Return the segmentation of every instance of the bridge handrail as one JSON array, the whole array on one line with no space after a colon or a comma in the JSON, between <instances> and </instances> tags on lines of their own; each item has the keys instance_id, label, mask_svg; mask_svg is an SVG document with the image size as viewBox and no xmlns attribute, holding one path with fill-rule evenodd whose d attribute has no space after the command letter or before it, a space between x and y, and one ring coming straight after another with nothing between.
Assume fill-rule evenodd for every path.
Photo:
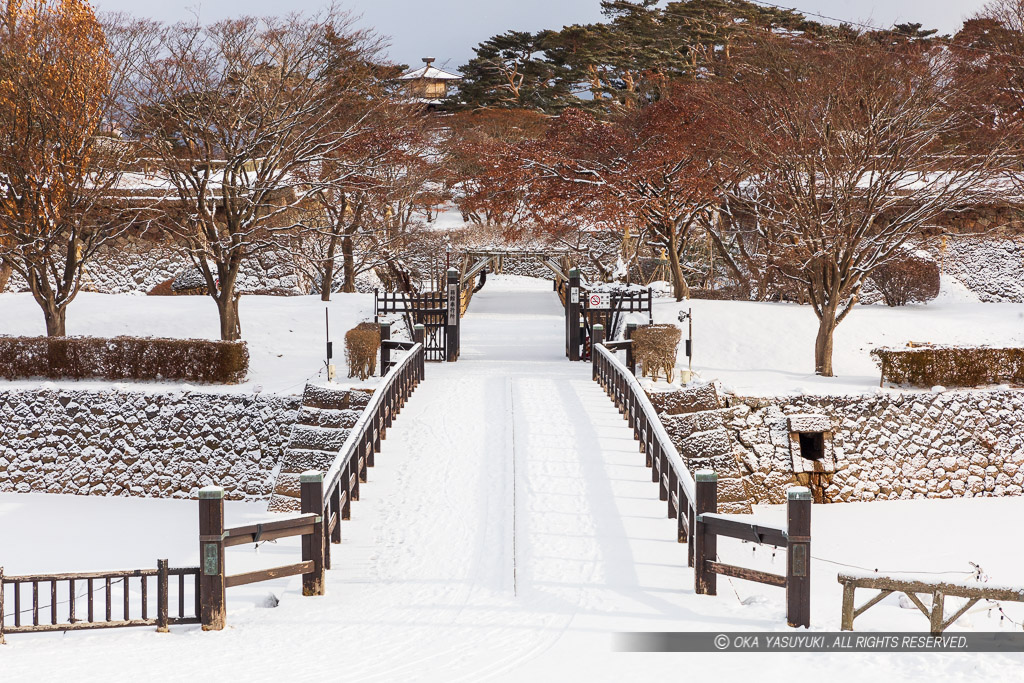
<instances>
[{"instance_id":1,"label":"bridge handrail","mask_svg":"<svg viewBox=\"0 0 1024 683\"><path fill-rule=\"evenodd\" d=\"M408 376L410 371L422 378L422 365L424 350L423 344L417 342L402 359L395 363L385 376L380 386L374 391L362 413L353 426L338 453L324 477L324 490L329 493L338 485L347 464L365 437L367 429L371 426L372 421L381 419L385 401L391 399L397 388L397 384Z\"/></svg>"},{"instance_id":2,"label":"bridge handrail","mask_svg":"<svg viewBox=\"0 0 1024 683\"><path fill-rule=\"evenodd\" d=\"M688 506L692 511L696 495L696 485L693 477L665 429L655 408L633 373L603 344L596 344L595 348L597 353L604 361L609 369L623 379L637 406L643 413L650 428L676 474L687 500Z\"/></svg>"}]
</instances>

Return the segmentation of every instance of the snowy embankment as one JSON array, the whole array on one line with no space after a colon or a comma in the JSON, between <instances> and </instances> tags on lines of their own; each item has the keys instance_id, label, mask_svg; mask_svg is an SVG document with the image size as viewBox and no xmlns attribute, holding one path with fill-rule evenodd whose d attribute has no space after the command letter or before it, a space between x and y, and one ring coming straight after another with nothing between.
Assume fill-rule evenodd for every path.
<instances>
[{"instance_id":1,"label":"snowy embankment","mask_svg":"<svg viewBox=\"0 0 1024 683\"><path fill-rule=\"evenodd\" d=\"M818 322L811 307L788 303L694 300L679 302L662 298L654 301L654 322L679 324L686 339L686 323L678 323L678 312L693 309L693 369L702 381L720 380L726 390L745 396L776 396L790 394L859 394L879 392L879 369L869 356L872 349L883 346L902 347L908 342L984 345L1024 345L1024 304L998 303L978 303L955 287L956 283L945 278L939 298L928 304L891 308L881 304L856 307L835 331L834 377L827 378L814 375L814 346ZM681 348L678 364L685 369L686 359Z\"/></svg>"},{"instance_id":2,"label":"snowy embankment","mask_svg":"<svg viewBox=\"0 0 1024 683\"><path fill-rule=\"evenodd\" d=\"M296 394L301 392L306 380L325 374L325 307L329 310L335 362L342 380L346 377L343 334L360 321L373 319L373 297L369 294L334 294L330 303L324 303L316 296L289 297L243 296L240 301L242 337L249 345L250 369L245 383L224 386L188 385L189 390ZM177 338L219 339L217 308L211 298L203 296L155 297L128 294L118 295L80 293L68 308L67 329L69 335L111 337L120 335ZM41 336L45 333L42 312L30 294L0 294L0 335ZM114 386L112 382L94 381L47 382L48 386L96 389ZM163 391L184 385L164 382L117 384L138 390ZM35 380L11 382L0 380L0 389L39 387L45 382Z\"/></svg>"}]
</instances>

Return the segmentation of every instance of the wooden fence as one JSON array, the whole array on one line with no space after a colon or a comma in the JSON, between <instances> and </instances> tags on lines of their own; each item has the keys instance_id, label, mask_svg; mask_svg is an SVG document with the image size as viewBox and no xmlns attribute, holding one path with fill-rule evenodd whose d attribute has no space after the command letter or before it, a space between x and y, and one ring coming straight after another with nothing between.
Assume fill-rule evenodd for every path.
<instances>
[{"instance_id":1,"label":"wooden fence","mask_svg":"<svg viewBox=\"0 0 1024 683\"><path fill-rule=\"evenodd\" d=\"M359 484L367 481L367 468L374 466L374 454L379 452L387 430L415 388L424 377L425 353L423 342L387 342L387 351L404 348L408 351L402 359L392 364L389 356L381 358L391 366L380 387L375 391L326 474L316 471L307 471L300 476L301 515L233 528L224 528L223 491L219 486L200 490L201 612L203 630L221 630L226 624L226 588L302 574L303 596L324 595L326 570L331 568L331 545L342 542L340 521L350 519L351 503L359 499ZM226 547L301 535L301 560L295 563L257 571L230 575L226 571L224 551ZM417 337L422 338L422 327L417 327Z\"/></svg>"},{"instance_id":2,"label":"wooden fence","mask_svg":"<svg viewBox=\"0 0 1024 683\"><path fill-rule=\"evenodd\" d=\"M0 567L0 643L4 643L4 634L142 626L156 626L161 631L166 631L169 625L199 623L199 567L169 568L167 560L159 560L156 569L7 576ZM176 604L177 616L170 616L171 604ZM41 597L49 602L41 605ZM172 600L172 588L176 594Z\"/></svg>"},{"instance_id":3,"label":"wooden fence","mask_svg":"<svg viewBox=\"0 0 1024 683\"><path fill-rule=\"evenodd\" d=\"M155 625L162 632L170 625L201 623L204 630L221 630L226 624L226 588L302 574L303 595L323 595L325 570L331 568L331 544L341 543L341 520L350 518L351 502L359 499L359 489L395 417L424 376L425 357L423 341L412 343L390 342L387 350L405 349L406 355L391 367L351 430L326 476L322 472L309 471L300 476L301 515L225 529L224 522L224 488L207 486L199 491L199 519L200 567L170 568L165 560L159 560L157 569L89 573L6 576L0 566L0 643L4 642L4 634ZM301 561L289 565L230 575L226 572L225 549L234 546L301 535ZM40 605L40 588L49 593L49 604ZM170 605L177 603L177 616L170 617ZM132 591L131 580L137 579L138 593ZM26 614L31 614L31 624L23 623ZM155 580L156 605L152 599ZM422 341L422 326L416 336ZM13 603L13 613L5 612Z\"/></svg>"},{"instance_id":4,"label":"wooden fence","mask_svg":"<svg viewBox=\"0 0 1024 683\"><path fill-rule=\"evenodd\" d=\"M1024 588L989 584L967 585L943 582L900 579L876 574L856 574L847 572L838 574L838 580L843 586L841 630L853 630L854 619L892 593L902 591L929 620L931 635L939 635L979 601L985 599L1024 602ZM856 588L880 590L881 591L859 608L855 608L855 592ZM967 601L949 617L945 617L944 606L946 597L960 597ZM920 595L930 596L932 605L926 606Z\"/></svg>"},{"instance_id":5,"label":"wooden fence","mask_svg":"<svg viewBox=\"0 0 1024 683\"><path fill-rule=\"evenodd\" d=\"M677 541L688 542L688 565L693 567L695 592L710 595L717 594L717 574L786 588L787 594L787 623L794 626L810 626L810 531L811 493L804 487L793 487L788 492L788 526L783 528L746 521L736 515L717 515L717 475L711 470L700 470L693 476L677 451L650 401L631 370L620 362L601 338L604 330L599 328L595 333L593 377L605 390L628 422L652 472L652 481L659 485L660 500L667 502L667 516L677 520ZM717 538L721 536L787 548L787 573L783 576L722 563L717 556ZM615 348L628 348L630 341L614 343Z\"/></svg>"}]
</instances>

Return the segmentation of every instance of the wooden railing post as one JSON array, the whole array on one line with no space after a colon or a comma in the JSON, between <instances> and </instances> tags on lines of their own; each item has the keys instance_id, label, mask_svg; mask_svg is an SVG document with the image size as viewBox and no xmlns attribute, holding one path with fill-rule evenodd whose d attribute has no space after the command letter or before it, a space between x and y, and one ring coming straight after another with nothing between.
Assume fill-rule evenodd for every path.
<instances>
[{"instance_id":1,"label":"wooden railing post","mask_svg":"<svg viewBox=\"0 0 1024 683\"><path fill-rule=\"evenodd\" d=\"M604 327L600 324L594 324L592 331L591 350L592 372L592 379L596 382L599 372L599 358L597 350L597 346L604 343Z\"/></svg>"},{"instance_id":2,"label":"wooden railing post","mask_svg":"<svg viewBox=\"0 0 1024 683\"><path fill-rule=\"evenodd\" d=\"M415 324L413 330L413 334L414 342L425 346L425 326L422 324ZM423 378L422 371L422 356L416 362L417 373L416 371L416 381L417 385Z\"/></svg>"},{"instance_id":3,"label":"wooden railing post","mask_svg":"<svg viewBox=\"0 0 1024 683\"><path fill-rule=\"evenodd\" d=\"M567 350L569 361L580 361L580 326L581 288L580 271L574 267L569 273L569 288L567 296Z\"/></svg>"},{"instance_id":4,"label":"wooden railing post","mask_svg":"<svg viewBox=\"0 0 1024 683\"><path fill-rule=\"evenodd\" d=\"M169 631L169 580L168 559L161 559L157 561L157 632L165 633Z\"/></svg>"},{"instance_id":5,"label":"wooden railing post","mask_svg":"<svg viewBox=\"0 0 1024 683\"><path fill-rule=\"evenodd\" d=\"M388 372L390 365L390 357L391 351L384 342L390 340L391 332L391 327L390 323L380 323L380 376L383 378Z\"/></svg>"},{"instance_id":6,"label":"wooden railing post","mask_svg":"<svg viewBox=\"0 0 1024 683\"><path fill-rule=\"evenodd\" d=\"M200 583L201 621L203 630L222 630L226 623L225 577L224 556L224 488L217 486L209 486L199 489L199 505L200 561L201 566Z\"/></svg>"},{"instance_id":7,"label":"wooden railing post","mask_svg":"<svg viewBox=\"0 0 1024 683\"><path fill-rule=\"evenodd\" d=\"M787 490L787 531L788 535L786 587L787 597L787 623L793 627L810 627L810 548L812 495L810 489L803 487L794 487Z\"/></svg>"},{"instance_id":8,"label":"wooden railing post","mask_svg":"<svg viewBox=\"0 0 1024 683\"><path fill-rule=\"evenodd\" d=\"M454 268L448 268L446 281L447 287L446 345L446 362L454 362L458 359L460 348L459 334L460 330L460 279L459 272Z\"/></svg>"},{"instance_id":9,"label":"wooden railing post","mask_svg":"<svg viewBox=\"0 0 1024 683\"><path fill-rule=\"evenodd\" d=\"M4 633L4 587L3 580L4 572L3 567L0 567L0 645L5 644Z\"/></svg>"},{"instance_id":10,"label":"wooden railing post","mask_svg":"<svg viewBox=\"0 0 1024 683\"><path fill-rule=\"evenodd\" d=\"M313 533L302 535L302 561L313 561L313 568L311 572L302 575L303 596L324 596L325 560L324 505L323 476L322 472L310 470L302 473L300 477L301 514L317 514L319 521L314 524Z\"/></svg>"},{"instance_id":11,"label":"wooden railing post","mask_svg":"<svg viewBox=\"0 0 1024 683\"><path fill-rule=\"evenodd\" d=\"M695 496L696 518L695 532L692 539L694 547L694 570L695 592L699 594L717 595L717 575L708 569L707 562L716 560L717 550L717 538L713 533L709 533L701 519L700 514L717 512L717 475L714 471L705 469L695 472L696 491Z\"/></svg>"},{"instance_id":12,"label":"wooden railing post","mask_svg":"<svg viewBox=\"0 0 1024 683\"><path fill-rule=\"evenodd\" d=\"M626 365L631 373L635 375L636 373L635 355L633 351L632 342L626 347ZM625 339L631 342L632 341L633 333L638 326L636 323L627 323L625 331Z\"/></svg>"}]
</instances>

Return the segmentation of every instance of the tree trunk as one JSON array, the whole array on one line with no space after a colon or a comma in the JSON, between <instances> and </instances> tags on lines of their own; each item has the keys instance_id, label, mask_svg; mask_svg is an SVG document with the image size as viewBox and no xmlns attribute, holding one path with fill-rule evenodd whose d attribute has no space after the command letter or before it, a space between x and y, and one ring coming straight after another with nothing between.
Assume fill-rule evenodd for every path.
<instances>
[{"instance_id":1,"label":"tree trunk","mask_svg":"<svg viewBox=\"0 0 1024 683\"><path fill-rule=\"evenodd\" d=\"M240 321L238 309L239 295L232 292L223 292L217 299L218 310L220 321L220 331L221 339L227 341L237 340L241 338L240 327Z\"/></svg>"},{"instance_id":2,"label":"tree trunk","mask_svg":"<svg viewBox=\"0 0 1024 683\"><path fill-rule=\"evenodd\" d=\"M835 311L825 308L819 322L819 326L815 344L815 371L817 375L833 377L833 367L832 363L834 331L836 327L835 316Z\"/></svg>"},{"instance_id":3,"label":"tree trunk","mask_svg":"<svg viewBox=\"0 0 1024 683\"><path fill-rule=\"evenodd\" d=\"M332 256L325 259L321 274L321 289L320 293L322 301L326 302L330 301L334 272L334 258Z\"/></svg>"},{"instance_id":4,"label":"tree trunk","mask_svg":"<svg viewBox=\"0 0 1024 683\"><path fill-rule=\"evenodd\" d=\"M66 336L66 307L57 307L53 301L48 301L42 305L47 332L47 336L54 337L61 337Z\"/></svg>"},{"instance_id":5,"label":"tree trunk","mask_svg":"<svg viewBox=\"0 0 1024 683\"><path fill-rule=\"evenodd\" d=\"M682 272L681 264L678 252L675 246L675 239L670 240L668 250L674 297L677 302L689 298L689 290Z\"/></svg>"},{"instance_id":6,"label":"tree trunk","mask_svg":"<svg viewBox=\"0 0 1024 683\"><path fill-rule=\"evenodd\" d=\"M346 293L352 293L356 292L355 279L354 243L351 237L347 236L342 239L343 271L343 282L342 291Z\"/></svg>"},{"instance_id":7,"label":"tree trunk","mask_svg":"<svg viewBox=\"0 0 1024 683\"><path fill-rule=\"evenodd\" d=\"M5 290L11 274L12 272L12 266L3 260L0 260L0 294Z\"/></svg>"}]
</instances>

